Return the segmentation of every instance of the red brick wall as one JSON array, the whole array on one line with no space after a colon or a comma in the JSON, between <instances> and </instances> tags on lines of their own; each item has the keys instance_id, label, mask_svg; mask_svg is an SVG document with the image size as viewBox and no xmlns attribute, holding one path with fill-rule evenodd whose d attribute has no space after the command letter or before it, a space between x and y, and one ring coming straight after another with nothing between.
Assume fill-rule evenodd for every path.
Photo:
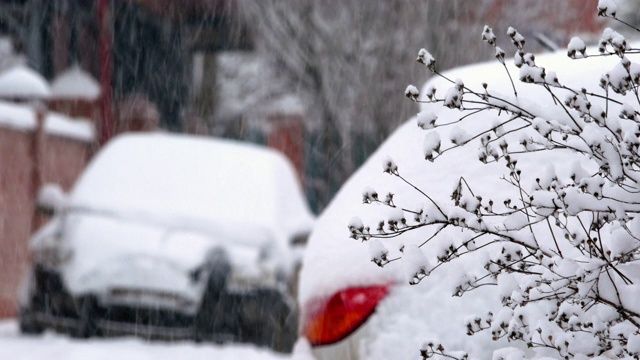
<instances>
[{"instance_id":1,"label":"red brick wall","mask_svg":"<svg viewBox=\"0 0 640 360\"><path fill-rule=\"evenodd\" d=\"M304 185L304 169L305 165L304 160L304 139L303 118L298 115L274 115L267 118L273 127L272 131L268 134L267 144L269 147L280 151L286 155L293 165L297 173L300 183Z\"/></svg>"},{"instance_id":2,"label":"red brick wall","mask_svg":"<svg viewBox=\"0 0 640 360\"><path fill-rule=\"evenodd\" d=\"M43 155L41 167L43 181L46 183L54 183L58 184L66 191L70 190L75 181L87 164L89 157L89 144L60 137L50 136L45 138L44 149L46 150Z\"/></svg>"},{"instance_id":3,"label":"red brick wall","mask_svg":"<svg viewBox=\"0 0 640 360\"><path fill-rule=\"evenodd\" d=\"M28 257L27 240L31 231L31 220L33 212L33 201L31 201L31 168L32 164L30 158L32 134L0 128L0 317L6 317L14 314L16 292L21 274L25 271Z\"/></svg>"},{"instance_id":4,"label":"red brick wall","mask_svg":"<svg viewBox=\"0 0 640 360\"><path fill-rule=\"evenodd\" d=\"M21 279L29 264L28 239L33 230L35 189L38 187L35 181L59 183L66 191L70 188L87 163L90 154L91 144L55 136L43 136L40 145L35 145L36 133L0 128L0 318L15 316L17 290ZM35 160L41 157L36 167ZM35 176L34 171L39 171L39 176ZM34 155L38 148L39 156Z\"/></svg>"},{"instance_id":5,"label":"red brick wall","mask_svg":"<svg viewBox=\"0 0 640 360\"><path fill-rule=\"evenodd\" d=\"M53 111L65 114L71 117L79 117L88 119L94 122L96 126L100 125L101 120L99 100L67 99L53 99L48 101L47 105L50 110Z\"/></svg>"}]
</instances>

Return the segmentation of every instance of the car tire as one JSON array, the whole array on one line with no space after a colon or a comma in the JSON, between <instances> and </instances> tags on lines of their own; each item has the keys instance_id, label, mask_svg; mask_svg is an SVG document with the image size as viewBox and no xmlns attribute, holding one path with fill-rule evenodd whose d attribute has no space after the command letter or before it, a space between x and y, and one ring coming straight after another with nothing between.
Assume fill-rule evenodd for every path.
<instances>
[{"instance_id":1,"label":"car tire","mask_svg":"<svg viewBox=\"0 0 640 360\"><path fill-rule=\"evenodd\" d=\"M220 325L222 308L220 302L225 290L226 285L231 269L231 265L226 255L222 252L218 252L212 262L206 286L201 303L195 318L194 331L194 338L196 342L208 340L214 340L214 335Z\"/></svg>"},{"instance_id":2,"label":"car tire","mask_svg":"<svg viewBox=\"0 0 640 360\"><path fill-rule=\"evenodd\" d=\"M84 296L77 299L78 308L78 323L71 335L77 338L89 338L98 335L98 327L97 311L98 303L95 296Z\"/></svg>"},{"instance_id":3,"label":"car tire","mask_svg":"<svg viewBox=\"0 0 640 360\"><path fill-rule=\"evenodd\" d=\"M292 299L287 295L277 290L267 289L256 291L256 294L246 301L250 302L254 302L253 306L244 306L249 312L245 312L245 317L244 324L253 324L251 329L246 329L253 333L251 342L268 347L278 352L291 353L295 342L297 338L298 322L298 315L296 306ZM250 318L254 318L253 322ZM255 319L259 319L257 323Z\"/></svg>"},{"instance_id":4,"label":"car tire","mask_svg":"<svg viewBox=\"0 0 640 360\"><path fill-rule=\"evenodd\" d=\"M46 328L44 325L37 320L34 310L38 309L37 303L39 302L39 294L36 286L35 271L31 268L25 279L23 279L24 293L25 298L23 303L18 306L18 317L19 329L22 334L31 335L38 335L43 333Z\"/></svg>"},{"instance_id":5,"label":"car tire","mask_svg":"<svg viewBox=\"0 0 640 360\"><path fill-rule=\"evenodd\" d=\"M18 312L19 329L22 334L31 335L38 335L43 333L45 329L36 319L32 311L28 309L21 308Z\"/></svg>"}]
</instances>

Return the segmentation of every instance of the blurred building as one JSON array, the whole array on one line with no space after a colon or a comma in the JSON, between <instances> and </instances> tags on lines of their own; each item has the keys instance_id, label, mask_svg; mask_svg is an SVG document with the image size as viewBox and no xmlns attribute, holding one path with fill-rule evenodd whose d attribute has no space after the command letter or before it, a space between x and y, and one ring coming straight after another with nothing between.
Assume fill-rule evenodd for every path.
<instances>
[{"instance_id":1,"label":"blurred building","mask_svg":"<svg viewBox=\"0 0 640 360\"><path fill-rule=\"evenodd\" d=\"M219 135L266 143L270 133L260 133L265 127L253 127L249 136L242 121L235 122L228 116L220 117L219 107L232 99L219 93L219 55L230 51L251 54L253 49L253 41L247 28L239 19L235 2L227 0L55 0L0 0L0 35L11 39L17 53L23 54L26 63L50 81L71 68L78 68L98 81L102 90L101 99L94 105L100 110L96 119L99 133L121 131L127 128L126 124L132 104L145 104L141 107L155 106L159 117L158 126L167 130ZM270 101L279 101L276 95L259 97L261 109L272 107ZM271 119L271 128L277 125L277 114L265 113L261 120ZM269 80L256 85L263 93L270 91ZM247 62L232 64L240 73ZM227 77L224 81L237 82L243 80ZM284 127L289 128L290 119L283 121ZM101 128L101 124L109 124L109 129ZM0 68L2 63L0 47Z\"/></svg>"},{"instance_id":2,"label":"blurred building","mask_svg":"<svg viewBox=\"0 0 640 360\"><path fill-rule=\"evenodd\" d=\"M251 42L243 28L233 21L234 11L227 1L215 0L155 1L109 0L96 1L78 0L37 1L30 0L0 0L0 33L11 37L19 51L24 53L29 64L49 80L76 64L102 82L108 82L111 89L114 104L132 94L145 96L158 107L162 126L172 130L181 130L182 115L190 104L193 88L192 69L195 57L227 49L247 49L251 47ZM203 71L201 81L207 81L206 76L215 76L215 71ZM109 79L103 78L105 67L110 69ZM106 57L102 46L108 46ZM102 4L107 13L101 13Z\"/></svg>"}]
</instances>

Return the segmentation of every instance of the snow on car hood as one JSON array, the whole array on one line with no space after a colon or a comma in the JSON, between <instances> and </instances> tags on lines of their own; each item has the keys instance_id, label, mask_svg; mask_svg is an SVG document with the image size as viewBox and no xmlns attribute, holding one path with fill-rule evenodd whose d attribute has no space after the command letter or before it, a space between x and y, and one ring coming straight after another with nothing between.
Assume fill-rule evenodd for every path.
<instances>
[{"instance_id":1,"label":"snow on car hood","mask_svg":"<svg viewBox=\"0 0 640 360\"><path fill-rule=\"evenodd\" d=\"M313 219L291 165L280 153L266 148L234 141L191 136L156 133L152 134L125 134L112 139L89 165L70 194L70 207L118 214L132 218L148 218L169 220L174 224L195 222L223 232L232 232L235 237L251 241L256 238L255 234L256 228L267 232L284 247L290 238L311 228Z\"/></svg>"},{"instance_id":2,"label":"snow on car hood","mask_svg":"<svg viewBox=\"0 0 640 360\"><path fill-rule=\"evenodd\" d=\"M65 239L62 245L70 256L61 269L65 283L73 294L79 294L91 292L99 294L116 287L162 290L196 295L188 276L190 271L203 264L207 255L218 245L216 239L201 234L180 230L174 230L114 217L91 214L68 214L61 222Z\"/></svg>"},{"instance_id":3,"label":"snow on car hood","mask_svg":"<svg viewBox=\"0 0 640 360\"><path fill-rule=\"evenodd\" d=\"M349 238L348 224L355 215L373 227L381 220L388 219L389 209L373 204L362 204L363 192L367 186L375 189L382 198L389 192L394 193L394 203L417 207L426 202L423 196L396 177L383 173L383 163L389 157L398 165L400 174L438 201L448 201L460 177L464 177L471 187L484 195L502 200L512 196L514 190L499 178L510 173L503 163L482 164L473 145L449 151L434 162L424 160L423 146L427 132L419 128L414 117L398 128L346 183L318 219L310 236L301 271L299 301L303 305L311 300L328 296L339 290L353 286L363 286L393 282L408 284L403 261L392 262L381 269L372 263L367 245ZM470 338L460 336L466 332L462 321L468 313L498 305L497 298L472 292L461 298L452 298L453 286L471 264L484 254L478 252L477 257L438 270L415 287L398 290L405 301L390 300L380 305L393 310L394 316L377 321L377 337L365 346L371 358L403 358L398 351L409 348L407 356L413 359L422 341L432 333L446 339L445 343L472 351L482 351L484 346L497 346L480 334ZM577 61L568 59L564 53L536 57L536 63L549 71L556 70L561 83L569 85L581 84L597 87L599 76L613 67L620 60L613 58L592 58ZM509 80L501 65L495 61L488 64L480 64L457 69L444 73L447 77L454 80L460 77L471 89L482 90L481 83L488 82L490 90L508 95L512 94ZM523 155L518 158L518 166L528 178L524 179L525 184L553 163L559 176L567 176L572 162L582 160L578 155L555 151ZM389 251L389 258L395 258L401 246L421 243L430 235L429 229L420 229L383 242ZM517 83L519 101L552 101L549 95L538 86ZM424 104L421 110L431 110L441 119L457 120L461 113L444 107L440 104ZM484 127L493 123L497 115L494 111L475 115L474 123ZM440 95L453 86L440 79L431 80ZM441 239L447 237L454 240L461 232L447 231L439 235ZM443 142L448 142L449 130L439 131ZM436 263L435 254L425 254L432 263ZM516 76L519 70L510 65L510 72ZM465 131L473 133L473 125ZM437 246L438 238L432 243ZM543 114L546 108L539 108Z\"/></svg>"}]
</instances>

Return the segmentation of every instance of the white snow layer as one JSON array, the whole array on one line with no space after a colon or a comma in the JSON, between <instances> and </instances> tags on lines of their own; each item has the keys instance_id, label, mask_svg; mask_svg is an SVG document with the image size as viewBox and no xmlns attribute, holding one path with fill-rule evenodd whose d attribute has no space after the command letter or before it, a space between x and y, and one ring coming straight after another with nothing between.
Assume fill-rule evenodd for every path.
<instances>
[{"instance_id":1,"label":"white snow layer","mask_svg":"<svg viewBox=\"0 0 640 360\"><path fill-rule=\"evenodd\" d=\"M56 135L80 141L93 141L95 137L95 129L93 125L89 120L78 118L74 119L58 113L52 112L47 112L45 119L44 128L47 133ZM24 105L0 101L0 127L21 131L34 131L36 127L36 114L34 109Z\"/></svg>"},{"instance_id":2,"label":"white snow layer","mask_svg":"<svg viewBox=\"0 0 640 360\"><path fill-rule=\"evenodd\" d=\"M303 353L291 355L285 355L251 345L227 344L229 345L199 344L188 341L173 342L149 341L131 337L95 339L73 339L67 336L49 332L37 337L20 335L16 321L0 321L0 359L27 360L43 360L47 359L66 360L117 360L208 360L212 359L221 360L235 360L242 359L263 360L306 359Z\"/></svg>"},{"instance_id":3,"label":"white snow layer","mask_svg":"<svg viewBox=\"0 0 640 360\"><path fill-rule=\"evenodd\" d=\"M43 99L49 98L51 92L50 87L46 80L39 74L35 71L23 65L17 65L0 74L0 97L5 99L10 98Z\"/></svg>"},{"instance_id":4,"label":"white snow layer","mask_svg":"<svg viewBox=\"0 0 640 360\"><path fill-rule=\"evenodd\" d=\"M77 65L71 66L71 68L57 76L53 81L51 85L51 97L58 99L77 99L96 100L100 95L101 91L100 84L89 74L83 70Z\"/></svg>"}]
</instances>

